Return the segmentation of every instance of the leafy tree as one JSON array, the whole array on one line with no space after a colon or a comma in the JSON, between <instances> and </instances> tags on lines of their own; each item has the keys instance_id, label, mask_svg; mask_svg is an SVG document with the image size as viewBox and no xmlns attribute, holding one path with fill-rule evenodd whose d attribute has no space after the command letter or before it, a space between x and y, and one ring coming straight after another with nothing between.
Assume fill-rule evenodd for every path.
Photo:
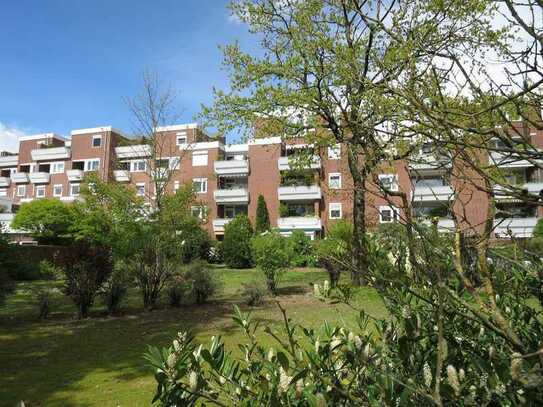
<instances>
[{"instance_id":1,"label":"leafy tree","mask_svg":"<svg viewBox=\"0 0 543 407\"><path fill-rule=\"evenodd\" d=\"M252 266L251 243L251 239L253 235L253 230L249 218L245 215L239 215L227 224L226 223L222 248L224 261L228 267L235 268L249 268Z\"/></svg>"},{"instance_id":2,"label":"leafy tree","mask_svg":"<svg viewBox=\"0 0 543 407\"><path fill-rule=\"evenodd\" d=\"M290 262L292 266L299 267L304 267L314 265L314 247L313 243L309 237L301 230L295 230L287 239L287 245L291 258Z\"/></svg>"},{"instance_id":3,"label":"leafy tree","mask_svg":"<svg viewBox=\"0 0 543 407\"><path fill-rule=\"evenodd\" d=\"M543 218L540 218L534 228L533 233L533 237L536 238L543 238Z\"/></svg>"},{"instance_id":4,"label":"leafy tree","mask_svg":"<svg viewBox=\"0 0 543 407\"><path fill-rule=\"evenodd\" d=\"M259 234L264 232L270 230L270 224L269 215L267 207L264 196L261 193L258 197L256 214L255 225L255 234Z\"/></svg>"},{"instance_id":5,"label":"leafy tree","mask_svg":"<svg viewBox=\"0 0 543 407\"><path fill-rule=\"evenodd\" d=\"M218 277L204 260L196 260L188 265L184 276L186 281L190 287L191 294L197 304L205 303L209 297L217 291L220 285Z\"/></svg>"},{"instance_id":6,"label":"leafy tree","mask_svg":"<svg viewBox=\"0 0 543 407\"><path fill-rule=\"evenodd\" d=\"M71 205L66 204L57 199L41 199L23 204L16 214L12 224L13 228L29 231L40 244L57 244L61 245L66 243L66 237L75 220L74 212Z\"/></svg>"},{"instance_id":7,"label":"leafy tree","mask_svg":"<svg viewBox=\"0 0 543 407\"><path fill-rule=\"evenodd\" d=\"M289 267L291 257L291 253L288 246L287 239L276 232L272 232L263 235L255 236L251 242L251 246L254 262L259 269L264 273L268 290L273 294L277 294L277 285L280 278L285 269Z\"/></svg>"}]
</instances>

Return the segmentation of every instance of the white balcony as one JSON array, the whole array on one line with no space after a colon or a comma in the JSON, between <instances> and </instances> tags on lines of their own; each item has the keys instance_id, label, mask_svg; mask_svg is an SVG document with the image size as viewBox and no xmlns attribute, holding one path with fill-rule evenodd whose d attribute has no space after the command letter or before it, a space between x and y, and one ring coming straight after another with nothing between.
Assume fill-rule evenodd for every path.
<instances>
[{"instance_id":1,"label":"white balcony","mask_svg":"<svg viewBox=\"0 0 543 407\"><path fill-rule=\"evenodd\" d=\"M22 183L28 183L29 181L28 173L14 173L12 174L11 175L11 180L15 183L17 184Z\"/></svg>"},{"instance_id":2,"label":"white balcony","mask_svg":"<svg viewBox=\"0 0 543 407\"><path fill-rule=\"evenodd\" d=\"M231 221L233 219L220 218L216 218L218 219L213 220L213 227L214 233L218 234L222 234L224 233L225 225Z\"/></svg>"},{"instance_id":3,"label":"white balcony","mask_svg":"<svg viewBox=\"0 0 543 407\"><path fill-rule=\"evenodd\" d=\"M283 218L278 218L278 228L283 231L288 230L320 231L322 227L321 219L317 217L287 217Z\"/></svg>"},{"instance_id":4,"label":"white balcony","mask_svg":"<svg viewBox=\"0 0 543 407\"><path fill-rule=\"evenodd\" d=\"M497 237L501 237L508 238L511 234L517 238L528 238L532 237L534 227L537 223L538 219L536 218L506 218L502 219L494 219L494 231Z\"/></svg>"},{"instance_id":5,"label":"white balcony","mask_svg":"<svg viewBox=\"0 0 543 407\"><path fill-rule=\"evenodd\" d=\"M286 157L280 157L278 160L278 169L281 171L286 171L291 169L291 164L294 160L295 163L296 158ZM321 161L319 156L313 156L308 164L309 164L307 168L308 169L320 169L321 167Z\"/></svg>"},{"instance_id":6,"label":"white balcony","mask_svg":"<svg viewBox=\"0 0 543 407\"><path fill-rule=\"evenodd\" d=\"M540 192L543 191L543 183L528 183L521 185L517 185L511 186L511 189L499 185L495 185L493 189L497 199L511 199L515 195L521 194L525 191L528 193L537 197L540 196ZM513 196L507 194L513 191Z\"/></svg>"},{"instance_id":7,"label":"white balcony","mask_svg":"<svg viewBox=\"0 0 543 407\"><path fill-rule=\"evenodd\" d=\"M123 146L115 148L115 152L118 159L139 158L143 158L151 156L151 149L149 145L133 145L131 146Z\"/></svg>"},{"instance_id":8,"label":"white balcony","mask_svg":"<svg viewBox=\"0 0 543 407\"><path fill-rule=\"evenodd\" d=\"M9 187L11 183L11 178L7 177L0 177L0 187Z\"/></svg>"},{"instance_id":9,"label":"white balcony","mask_svg":"<svg viewBox=\"0 0 543 407\"><path fill-rule=\"evenodd\" d=\"M84 171L82 170L77 169L67 170L66 172L68 179L71 182L75 182L82 181L84 177Z\"/></svg>"},{"instance_id":10,"label":"white balcony","mask_svg":"<svg viewBox=\"0 0 543 407\"><path fill-rule=\"evenodd\" d=\"M525 157L519 155L497 152L490 152L489 163L503 168L523 168L530 167L534 166L534 163L541 165L543 164L543 160L529 160L523 159L535 154L535 152L528 152Z\"/></svg>"},{"instance_id":11,"label":"white balcony","mask_svg":"<svg viewBox=\"0 0 543 407\"><path fill-rule=\"evenodd\" d=\"M414 157L409 163L410 169L417 171L443 171L451 167L452 163L450 159L446 157L437 157L432 154L421 154Z\"/></svg>"},{"instance_id":12,"label":"white balcony","mask_svg":"<svg viewBox=\"0 0 543 407\"><path fill-rule=\"evenodd\" d=\"M130 180L130 172L127 170L115 170L114 173L114 177L115 181L120 182L129 182Z\"/></svg>"},{"instance_id":13,"label":"white balcony","mask_svg":"<svg viewBox=\"0 0 543 407\"><path fill-rule=\"evenodd\" d=\"M71 155L71 148L64 146L58 147L35 149L33 150L31 152L32 159L35 161L54 160L63 160L70 159Z\"/></svg>"},{"instance_id":14,"label":"white balcony","mask_svg":"<svg viewBox=\"0 0 543 407\"><path fill-rule=\"evenodd\" d=\"M34 184L38 184L49 183L50 179L50 174L45 172L33 172L35 173L30 173L29 176L30 182Z\"/></svg>"},{"instance_id":15,"label":"white balcony","mask_svg":"<svg viewBox=\"0 0 543 407\"><path fill-rule=\"evenodd\" d=\"M282 201L289 201L312 200L320 200L322 195L320 187L316 185L310 186L284 186L278 188L278 199Z\"/></svg>"},{"instance_id":16,"label":"white balcony","mask_svg":"<svg viewBox=\"0 0 543 407\"><path fill-rule=\"evenodd\" d=\"M214 161L214 168L216 175L236 175L234 174L247 175L249 172L249 160L227 160L225 161Z\"/></svg>"},{"instance_id":17,"label":"white balcony","mask_svg":"<svg viewBox=\"0 0 543 407\"><path fill-rule=\"evenodd\" d=\"M0 167L16 167L18 164L18 155L13 155L15 156L4 156L0 157Z\"/></svg>"},{"instance_id":18,"label":"white balcony","mask_svg":"<svg viewBox=\"0 0 543 407\"><path fill-rule=\"evenodd\" d=\"M249 203L249 191L245 188L238 188L236 189L220 189L214 191L214 198L217 203Z\"/></svg>"},{"instance_id":19,"label":"white balcony","mask_svg":"<svg viewBox=\"0 0 543 407\"><path fill-rule=\"evenodd\" d=\"M435 186L431 187L415 186L413 194L413 200L417 202L447 201L452 198L453 192L451 186Z\"/></svg>"}]
</instances>

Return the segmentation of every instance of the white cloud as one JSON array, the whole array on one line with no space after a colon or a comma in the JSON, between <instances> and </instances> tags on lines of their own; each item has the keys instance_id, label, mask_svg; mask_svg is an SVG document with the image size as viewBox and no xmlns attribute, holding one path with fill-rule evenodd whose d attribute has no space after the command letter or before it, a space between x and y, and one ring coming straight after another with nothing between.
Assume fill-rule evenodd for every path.
<instances>
[{"instance_id":1,"label":"white cloud","mask_svg":"<svg viewBox=\"0 0 543 407\"><path fill-rule=\"evenodd\" d=\"M18 152L18 138L27 134L22 130L14 126L11 126L0 122L0 151Z\"/></svg>"}]
</instances>

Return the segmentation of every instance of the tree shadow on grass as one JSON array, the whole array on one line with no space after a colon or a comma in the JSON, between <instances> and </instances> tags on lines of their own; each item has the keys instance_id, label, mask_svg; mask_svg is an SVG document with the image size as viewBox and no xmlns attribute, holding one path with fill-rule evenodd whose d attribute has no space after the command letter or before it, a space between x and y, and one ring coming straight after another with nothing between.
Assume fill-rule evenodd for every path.
<instances>
[{"instance_id":1,"label":"tree shadow on grass","mask_svg":"<svg viewBox=\"0 0 543 407\"><path fill-rule=\"evenodd\" d=\"M167 347L177 332L188 330L203 337L219 333L224 337L235 335L239 328L232 323L231 318L233 302L217 302L203 305L136 313L120 317L87 319L78 321L72 319L33 323L12 327L0 326L0 405L13 405L23 399L28 407L56 405L60 406L123 405L149 405L154 387L152 374L142 356L149 345ZM134 389L117 387L119 382L129 382L136 381ZM272 321L261 317L263 325ZM137 385L138 381L146 381L146 385ZM88 391L89 386L93 388L92 392ZM85 399L86 395L93 399Z\"/></svg>"}]
</instances>

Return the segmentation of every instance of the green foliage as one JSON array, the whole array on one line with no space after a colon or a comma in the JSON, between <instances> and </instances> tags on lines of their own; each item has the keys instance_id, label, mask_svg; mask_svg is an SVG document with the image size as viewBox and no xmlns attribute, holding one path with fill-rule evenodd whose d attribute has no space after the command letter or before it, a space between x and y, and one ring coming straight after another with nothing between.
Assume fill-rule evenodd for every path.
<instances>
[{"instance_id":1,"label":"green foliage","mask_svg":"<svg viewBox=\"0 0 543 407\"><path fill-rule=\"evenodd\" d=\"M37 312L39 319L47 319L50 312L52 298L54 293L54 289L38 287L32 289L32 296L36 304Z\"/></svg>"},{"instance_id":2,"label":"green foliage","mask_svg":"<svg viewBox=\"0 0 543 407\"><path fill-rule=\"evenodd\" d=\"M316 244L316 256L320 265L325 268L329 275L331 286L335 287L339 280L342 271L350 270L354 267L353 263L354 251L352 242L353 240L353 224L342 220L333 224L329 230L325 239L319 240Z\"/></svg>"},{"instance_id":3,"label":"green foliage","mask_svg":"<svg viewBox=\"0 0 543 407\"><path fill-rule=\"evenodd\" d=\"M178 307L191 296L191 288L186 278L184 273L180 272L175 272L172 276L168 282L166 293L167 295L169 305L173 307Z\"/></svg>"},{"instance_id":4,"label":"green foliage","mask_svg":"<svg viewBox=\"0 0 543 407\"><path fill-rule=\"evenodd\" d=\"M83 241L79 241L74 243L69 251L60 251L55 257L55 261L62 269L64 276L64 293L69 296L77 307L78 315L79 319L88 317L89 308L93 305L95 298L109 278L113 271L113 261L111 251L108 247L100 246Z\"/></svg>"},{"instance_id":5,"label":"green foliage","mask_svg":"<svg viewBox=\"0 0 543 407\"><path fill-rule=\"evenodd\" d=\"M259 280L254 280L247 283L242 283L241 295L247 305L252 306L257 306L262 304L266 295L266 288Z\"/></svg>"},{"instance_id":6,"label":"green foliage","mask_svg":"<svg viewBox=\"0 0 543 407\"><path fill-rule=\"evenodd\" d=\"M300 267L315 266L316 262L315 246L309 237L301 230L295 230L287 239L287 245L290 252L290 258L291 256L290 264L295 267Z\"/></svg>"},{"instance_id":7,"label":"green foliage","mask_svg":"<svg viewBox=\"0 0 543 407\"><path fill-rule=\"evenodd\" d=\"M216 292L220 286L220 282L216 274L205 261L197 260L187 266L187 270L185 274L185 278L190 287L191 293L194 300L198 305L206 302L208 298Z\"/></svg>"},{"instance_id":8,"label":"green foliage","mask_svg":"<svg viewBox=\"0 0 543 407\"><path fill-rule=\"evenodd\" d=\"M264 196L260 194L258 197L256 214L255 227L255 234L259 234L264 232L270 230L270 224L269 215L267 207Z\"/></svg>"},{"instance_id":9,"label":"green foliage","mask_svg":"<svg viewBox=\"0 0 543 407\"><path fill-rule=\"evenodd\" d=\"M54 280L61 276L62 273L60 269L55 264L48 260L42 260L39 264L39 278L42 279Z\"/></svg>"},{"instance_id":10,"label":"green foliage","mask_svg":"<svg viewBox=\"0 0 543 407\"><path fill-rule=\"evenodd\" d=\"M224 260L226 265L231 268L249 268L252 266L251 243L251 239L253 235L253 230L249 218L245 215L238 215L225 226L223 245L222 243Z\"/></svg>"},{"instance_id":11,"label":"green foliage","mask_svg":"<svg viewBox=\"0 0 543 407\"><path fill-rule=\"evenodd\" d=\"M254 262L258 269L262 271L265 275L267 288L271 293L276 294L277 290L277 285L282 274L289 265L291 256L290 250L287 244L287 239L276 232L271 232L266 234L255 236L251 242L251 246Z\"/></svg>"},{"instance_id":12,"label":"green foliage","mask_svg":"<svg viewBox=\"0 0 543 407\"><path fill-rule=\"evenodd\" d=\"M209 259L210 263L219 264L223 263L224 261L223 246L223 242L221 241L215 240L213 241L212 242L212 246L210 249L210 254Z\"/></svg>"},{"instance_id":13,"label":"green foliage","mask_svg":"<svg viewBox=\"0 0 543 407\"><path fill-rule=\"evenodd\" d=\"M30 232L35 239L41 244L61 245L66 243L66 237L75 221L75 215L72 206L64 203L57 199L39 199L28 203L23 204L16 214L12 224L13 228L24 230Z\"/></svg>"},{"instance_id":14,"label":"green foliage","mask_svg":"<svg viewBox=\"0 0 543 407\"><path fill-rule=\"evenodd\" d=\"M288 217L289 215L289 210L288 205L287 205L284 203L280 203L279 208L279 216L282 217Z\"/></svg>"},{"instance_id":15,"label":"green foliage","mask_svg":"<svg viewBox=\"0 0 543 407\"><path fill-rule=\"evenodd\" d=\"M543 218L540 218L534 228L533 233L533 237L536 238L543 238Z\"/></svg>"},{"instance_id":16,"label":"green foliage","mask_svg":"<svg viewBox=\"0 0 543 407\"><path fill-rule=\"evenodd\" d=\"M1 306L7 294L13 291L14 284L10 275L10 270L14 265L12 252L12 248L9 244L7 236L4 232L3 224L0 224L0 304Z\"/></svg>"},{"instance_id":17,"label":"green foliage","mask_svg":"<svg viewBox=\"0 0 543 407\"><path fill-rule=\"evenodd\" d=\"M114 315L118 314L123 301L126 297L128 290L129 280L129 276L124 264L119 261L115 266L114 271L104 285L101 294L109 314Z\"/></svg>"}]
</instances>

